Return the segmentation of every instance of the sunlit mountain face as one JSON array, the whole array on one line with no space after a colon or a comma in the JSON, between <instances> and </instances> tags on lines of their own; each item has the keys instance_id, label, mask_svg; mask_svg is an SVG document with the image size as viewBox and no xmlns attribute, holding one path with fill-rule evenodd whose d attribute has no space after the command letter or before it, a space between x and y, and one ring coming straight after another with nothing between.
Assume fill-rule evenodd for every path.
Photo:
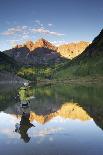
<instances>
[{"instance_id":1,"label":"sunlit mountain face","mask_svg":"<svg viewBox=\"0 0 103 155\"><path fill-rule=\"evenodd\" d=\"M30 87L28 89L27 97L29 97L30 101L29 107L23 110L20 105L20 96L18 97L23 87L13 87L6 90L2 89L0 91L0 134L0 139L2 139L2 144L0 141L0 151L5 154L10 153L16 153L18 147L20 155L23 154L23 149L27 150L28 155L31 147L35 150L36 154L41 154L42 151L50 154L57 154L59 150L59 153L67 155L70 151L74 154L79 154L80 152L84 153L84 149L88 155L90 154L92 149L93 154L95 154L96 149L100 149L100 155L103 151L102 145L103 139L103 120L102 122L103 114L103 110L102 99L103 99L101 91L103 87L101 86L82 86L60 85L56 86ZM92 146L90 151L86 151L89 146ZM1 148L3 144L7 149ZM24 115L23 112L27 113L27 115ZM13 150L8 148L12 148L13 145ZM58 146L61 145L61 147Z\"/></svg>"}]
</instances>

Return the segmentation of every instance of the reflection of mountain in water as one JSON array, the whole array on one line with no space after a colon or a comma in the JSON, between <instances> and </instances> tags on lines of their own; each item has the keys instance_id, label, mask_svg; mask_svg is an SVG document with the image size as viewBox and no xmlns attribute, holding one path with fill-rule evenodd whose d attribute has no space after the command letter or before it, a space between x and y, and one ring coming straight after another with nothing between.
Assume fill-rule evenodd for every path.
<instances>
[{"instance_id":1,"label":"reflection of mountain in water","mask_svg":"<svg viewBox=\"0 0 103 155\"><path fill-rule=\"evenodd\" d=\"M54 112L53 112L55 107L52 106L52 107L49 114L44 114L46 115L40 114L40 115L35 113L35 111L31 111L30 114L30 119L29 117L30 122L31 122L35 120L39 123L44 124L49 121L53 119L54 117L58 117L59 116L66 119L70 118L68 119L74 119L72 120L78 119L82 121L86 121L91 119L91 118L83 108L81 107L76 103L71 103L67 102L69 103L65 103L61 105L60 109ZM14 114L15 114L15 111L12 111L16 108L13 108L11 113ZM17 116L19 117L23 116L21 115Z\"/></svg>"},{"instance_id":2,"label":"reflection of mountain in water","mask_svg":"<svg viewBox=\"0 0 103 155\"><path fill-rule=\"evenodd\" d=\"M31 121L36 120L38 122L43 124L47 122L48 121L49 121L53 118L58 116L62 117L66 119L68 118L73 119L78 119L83 121L92 119L90 117L86 112L87 111L84 111L82 107L81 108L78 104L74 103L76 104L72 103L66 103L62 105L60 109L55 112L54 111L53 113L51 108L51 113L47 115L37 115L36 113L32 112L31 113L30 119Z\"/></svg>"},{"instance_id":3,"label":"reflection of mountain in water","mask_svg":"<svg viewBox=\"0 0 103 155\"><path fill-rule=\"evenodd\" d=\"M30 119L32 120L36 119L35 120L41 123L44 123L50 120L54 117L59 116L66 118L78 119L83 120L88 120L91 118L93 118L97 125L101 127L103 130L103 109L102 98L103 100L102 91L102 85L101 87L91 86L85 86L87 87L81 86L66 86L60 85L62 86L43 87L39 88L30 88L29 93L30 91L30 94L35 96L36 98L31 100L31 111L32 111ZM14 106L9 106L6 110L5 108L5 112L13 114L15 114L15 104Z\"/></svg>"}]
</instances>

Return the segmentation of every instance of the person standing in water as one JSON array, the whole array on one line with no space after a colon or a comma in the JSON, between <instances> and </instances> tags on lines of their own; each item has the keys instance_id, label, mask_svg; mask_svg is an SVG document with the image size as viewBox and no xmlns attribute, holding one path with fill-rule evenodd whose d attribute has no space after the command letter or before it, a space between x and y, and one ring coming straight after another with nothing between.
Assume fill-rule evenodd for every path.
<instances>
[{"instance_id":1,"label":"person standing in water","mask_svg":"<svg viewBox=\"0 0 103 155\"><path fill-rule=\"evenodd\" d=\"M28 107L30 102L29 92L28 88L28 84L26 83L24 83L24 86L20 88L19 92L19 96L21 104L21 107L24 108Z\"/></svg>"}]
</instances>

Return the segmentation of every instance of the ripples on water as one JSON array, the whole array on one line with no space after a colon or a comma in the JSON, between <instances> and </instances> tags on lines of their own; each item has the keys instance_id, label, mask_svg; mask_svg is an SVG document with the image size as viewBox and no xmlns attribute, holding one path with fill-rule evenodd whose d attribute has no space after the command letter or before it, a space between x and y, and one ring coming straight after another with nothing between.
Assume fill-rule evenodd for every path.
<instances>
[{"instance_id":1,"label":"ripples on water","mask_svg":"<svg viewBox=\"0 0 103 155\"><path fill-rule=\"evenodd\" d=\"M103 100L102 93L103 87L97 86L82 86L61 85L57 86L45 86L36 88L32 87L28 88L26 95L30 100L29 108L22 109L20 106L20 99L18 93L20 97L20 93L21 88L9 87L0 90L0 154L7 155L52 155L103 155Z\"/></svg>"}]
</instances>

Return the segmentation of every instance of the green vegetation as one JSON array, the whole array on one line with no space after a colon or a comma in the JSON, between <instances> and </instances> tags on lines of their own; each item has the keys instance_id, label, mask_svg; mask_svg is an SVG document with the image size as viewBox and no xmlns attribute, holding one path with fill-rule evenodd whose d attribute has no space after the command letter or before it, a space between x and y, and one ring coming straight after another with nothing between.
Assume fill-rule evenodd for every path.
<instances>
[{"instance_id":1,"label":"green vegetation","mask_svg":"<svg viewBox=\"0 0 103 155\"><path fill-rule=\"evenodd\" d=\"M52 64L54 65L46 66L40 66L36 67L38 66L32 67L33 66L29 67L31 66L27 67L29 66L22 67L18 70L17 75L31 81L46 79L53 79L53 78L57 71L61 70L61 69L65 68L65 67L68 63L68 61L63 61L65 62L58 63Z\"/></svg>"},{"instance_id":2,"label":"green vegetation","mask_svg":"<svg viewBox=\"0 0 103 155\"><path fill-rule=\"evenodd\" d=\"M75 61L69 65L64 69L56 73L54 77L56 79L60 79L58 80L63 79L77 78L79 77L94 76L98 75L101 76L103 75L103 57L99 56L96 57L92 59L92 58L85 59L85 61L75 62Z\"/></svg>"}]
</instances>

